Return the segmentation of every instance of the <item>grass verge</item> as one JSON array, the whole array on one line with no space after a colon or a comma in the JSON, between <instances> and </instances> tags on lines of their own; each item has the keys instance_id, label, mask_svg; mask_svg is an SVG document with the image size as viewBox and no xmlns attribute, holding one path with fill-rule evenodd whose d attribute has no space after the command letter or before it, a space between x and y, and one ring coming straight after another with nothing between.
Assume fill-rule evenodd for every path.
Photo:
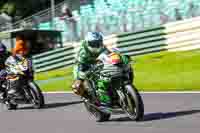
<instances>
[{"instance_id":1,"label":"grass verge","mask_svg":"<svg viewBox=\"0 0 200 133\"><path fill-rule=\"evenodd\" d=\"M135 62L133 65L135 72L135 78L134 83L139 90L146 91L185 91L200 90L200 82L198 77L200 74L200 50L191 50L193 51L177 52L165 52L155 53L137 56L133 57ZM69 68L64 68L50 71L36 74L35 77L43 91L62 91L71 90L71 86L73 78L72 67L67 67ZM50 80L48 81L41 81L43 80Z\"/></svg>"}]
</instances>

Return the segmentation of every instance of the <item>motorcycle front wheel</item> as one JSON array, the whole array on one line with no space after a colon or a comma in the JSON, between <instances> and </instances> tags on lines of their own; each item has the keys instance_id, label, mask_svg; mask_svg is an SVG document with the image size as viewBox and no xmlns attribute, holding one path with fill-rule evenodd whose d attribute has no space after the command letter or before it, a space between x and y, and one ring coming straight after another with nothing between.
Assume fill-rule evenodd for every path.
<instances>
[{"instance_id":1,"label":"motorcycle front wheel","mask_svg":"<svg viewBox=\"0 0 200 133\"><path fill-rule=\"evenodd\" d=\"M143 119L144 113L144 106L143 101L141 96L137 90L133 85L126 85L125 88L125 103L126 105L124 109L126 113L127 113L130 119L137 121L141 121Z\"/></svg>"},{"instance_id":2,"label":"motorcycle front wheel","mask_svg":"<svg viewBox=\"0 0 200 133\"><path fill-rule=\"evenodd\" d=\"M32 100L31 98L31 100L34 108L37 109L43 108L45 104L44 99L44 97L41 90L37 84L35 82L31 81L27 84L29 84L29 87Z\"/></svg>"}]
</instances>

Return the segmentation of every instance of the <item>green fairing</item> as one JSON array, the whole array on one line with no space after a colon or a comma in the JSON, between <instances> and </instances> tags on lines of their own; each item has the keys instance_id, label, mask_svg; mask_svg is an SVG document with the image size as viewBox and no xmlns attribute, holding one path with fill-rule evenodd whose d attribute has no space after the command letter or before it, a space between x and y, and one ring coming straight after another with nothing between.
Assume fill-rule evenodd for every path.
<instances>
[{"instance_id":1,"label":"green fairing","mask_svg":"<svg viewBox=\"0 0 200 133\"><path fill-rule=\"evenodd\" d=\"M98 87L97 91L98 89L97 93L101 102L104 103L110 103L111 101L111 99L108 93L108 90L110 82L107 80L98 80L97 83L97 89Z\"/></svg>"},{"instance_id":2,"label":"green fairing","mask_svg":"<svg viewBox=\"0 0 200 133\"><path fill-rule=\"evenodd\" d=\"M125 64L129 64L129 60L127 56L123 55L121 55L121 59L124 65Z\"/></svg>"},{"instance_id":3,"label":"green fairing","mask_svg":"<svg viewBox=\"0 0 200 133\"><path fill-rule=\"evenodd\" d=\"M103 90L107 90L109 86L109 81L107 80L98 80L97 83L98 90L99 88Z\"/></svg>"},{"instance_id":4,"label":"green fairing","mask_svg":"<svg viewBox=\"0 0 200 133\"><path fill-rule=\"evenodd\" d=\"M98 93L99 101L100 99L101 103L106 104L110 104L111 102L111 97L107 94L104 92L97 91L100 93Z\"/></svg>"}]
</instances>

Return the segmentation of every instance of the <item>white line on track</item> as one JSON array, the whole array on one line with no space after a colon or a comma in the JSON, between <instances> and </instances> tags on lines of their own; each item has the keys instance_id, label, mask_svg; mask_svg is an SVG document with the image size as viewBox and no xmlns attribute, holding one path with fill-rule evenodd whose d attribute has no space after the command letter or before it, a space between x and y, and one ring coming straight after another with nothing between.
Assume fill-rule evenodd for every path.
<instances>
[{"instance_id":1,"label":"white line on track","mask_svg":"<svg viewBox=\"0 0 200 133\"><path fill-rule=\"evenodd\" d=\"M156 92L152 91L153 92L146 92L140 91L140 93L149 94L157 94L155 93L162 94L171 94L169 93L174 94L189 94L200 93L200 91L162 91L158 92L160 91ZM45 94L59 94L70 93L74 93L71 91L55 91L53 92L42 92Z\"/></svg>"}]
</instances>

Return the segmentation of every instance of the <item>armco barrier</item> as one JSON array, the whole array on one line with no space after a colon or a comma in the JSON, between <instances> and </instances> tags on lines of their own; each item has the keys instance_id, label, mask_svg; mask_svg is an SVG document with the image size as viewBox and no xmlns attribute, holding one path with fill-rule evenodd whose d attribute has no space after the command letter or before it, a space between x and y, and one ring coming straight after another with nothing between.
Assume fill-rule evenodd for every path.
<instances>
[{"instance_id":1,"label":"armco barrier","mask_svg":"<svg viewBox=\"0 0 200 133\"><path fill-rule=\"evenodd\" d=\"M33 63L33 67L36 73L37 72L41 72L50 70L67 66L73 64L74 60L74 48L73 46L69 46L69 47L60 48L58 49L43 53L32 57Z\"/></svg>"},{"instance_id":2,"label":"armco barrier","mask_svg":"<svg viewBox=\"0 0 200 133\"><path fill-rule=\"evenodd\" d=\"M105 38L104 42L109 48L116 47L123 53L130 55L136 55L154 52L166 50L172 51L183 50L188 50L200 48L200 17L194 18L182 21L179 21L163 25L163 26L153 28L138 32L131 33L125 33L116 35L112 35ZM74 61L74 57L75 53L79 48L80 43L75 43L77 44L71 45L71 44L63 48L61 48L48 52L39 55L33 56L33 62L36 73L37 72L47 71L53 69L71 65Z\"/></svg>"}]
</instances>

